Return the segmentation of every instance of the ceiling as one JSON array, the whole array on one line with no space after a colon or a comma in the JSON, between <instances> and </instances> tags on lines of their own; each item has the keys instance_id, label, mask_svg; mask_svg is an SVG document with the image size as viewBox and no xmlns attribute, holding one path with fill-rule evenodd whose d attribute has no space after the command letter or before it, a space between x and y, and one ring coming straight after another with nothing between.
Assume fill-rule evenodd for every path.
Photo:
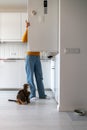
<instances>
[{"instance_id":1,"label":"ceiling","mask_svg":"<svg viewBox=\"0 0 87 130\"><path fill-rule=\"evenodd\" d=\"M8 11L6 12L11 11L18 11L16 12L21 11L27 11L27 0L0 0L0 12L4 12Z\"/></svg>"}]
</instances>

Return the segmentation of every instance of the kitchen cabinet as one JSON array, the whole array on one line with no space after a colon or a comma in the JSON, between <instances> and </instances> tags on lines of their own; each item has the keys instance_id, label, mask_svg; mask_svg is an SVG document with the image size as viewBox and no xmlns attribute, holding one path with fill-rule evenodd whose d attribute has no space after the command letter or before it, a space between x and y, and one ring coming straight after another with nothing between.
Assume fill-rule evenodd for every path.
<instances>
[{"instance_id":1,"label":"kitchen cabinet","mask_svg":"<svg viewBox=\"0 0 87 130\"><path fill-rule=\"evenodd\" d=\"M27 19L27 13L19 13L21 12L16 13L12 12L13 13L0 13L0 40L1 42L14 41L19 41L20 43L22 35L24 30L23 28L25 27L25 22L24 24L26 17Z\"/></svg>"},{"instance_id":2,"label":"kitchen cabinet","mask_svg":"<svg viewBox=\"0 0 87 130\"><path fill-rule=\"evenodd\" d=\"M0 37L1 41L5 41L16 40L20 40L21 35L20 32L21 28L20 23L21 23L20 19L21 21L20 17L20 13L0 13L0 30L1 34Z\"/></svg>"},{"instance_id":3,"label":"kitchen cabinet","mask_svg":"<svg viewBox=\"0 0 87 130\"><path fill-rule=\"evenodd\" d=\"M54 77L55 81L54 79L54 93L56 102L59 103L58 100L59 100L60 92L60 55L58 55L60 54L56 55L55 60L55 64Z\"/></svg>"},{"instance_id":4,"label":"kitchen cabinet","mask_svg":"<svg viewBox=\"0 0 87 130\"><path fill-rule=\"evenodd\" d=\"M26 53L27 45L22 43L19 44L18 42L14 43L12 42L10 43L0 44L0 59L14 58L18 58L16 59L20 58L24 59L26 55Z\"/></svg>"},{"instance_id":5,"label":"kitchen cabinet","mask_svg":"<svg viewBox=\"0 0 87 130\"><path fill-rule=\"evenodd\" d=\"M54 94L55 92L55 60L53 58L51 61L51 89Z\"/></svg>"},{"instance_id":6,"label":"kitchen cabinet","mask_svg":"<svg viewBox=\"0 0 87 130\"><path fill-rule=\"evenodd\" d=\"M51 61L49 60L41 60L42 67L43 77L44 88L47 89L51 89Z\"/></svg>"},{"instance_id":7,"label":"kitchen cabinet","mask_svg":"<svg viewBox=\"0 0 87 130\"><path fill-rule=\"evenodd\" d=\"M8 89L21 88L24 83L26 83L26 79L25 68L25 64L24 60L15 60L17 59L12 60L8 59L10 60L0 60L0 74L1 72L0 79L0 89Z\"/></svg>"},{"instance_id":8,"label":"kitchen cabinet","mask_svg":"<svg viewBox=\"0 0 87 130\"><path fill-rule=\"evenodd\" d=\"M24 12L25 13L21 13L21 35L22 37L26 29L25 22L25 20L28 20L28 13Z\"/></svg>"},{"instance_id":9,"label":"kitchen cabinet","mask_svg":"<svg viewBox=\"0 0 87 130\"><path fill-rule=\"evenodd\" d=\"M0 0L0 12L18 12L16 11L21 12L28 10L27 9L27 0L13 0L15 1L11 0Z\"/></svg>"},{"instance_id":10,"label":"kitchen cabinet","mask_svg":"<svg viewBox=\"0 0 87 130\"><path fill-rule=\"evenodd\" d=\"M5 60L0 60L0 75L1 73L0 78L0 89L17 89L22 88L23 84L27 82L26 79L25 63L25 60L21 58L20 60L17 60L17 58L11 59L12 58ZM50 74L51 76L50 72L50 68L51 70L50 65L50 60L41 60L42 67L43 73L43 81L45 89L50 89L51 84L50 79L51 81ZM35 80L35 84L36 86L36 82Z\"/></svg>"}]
</instances>

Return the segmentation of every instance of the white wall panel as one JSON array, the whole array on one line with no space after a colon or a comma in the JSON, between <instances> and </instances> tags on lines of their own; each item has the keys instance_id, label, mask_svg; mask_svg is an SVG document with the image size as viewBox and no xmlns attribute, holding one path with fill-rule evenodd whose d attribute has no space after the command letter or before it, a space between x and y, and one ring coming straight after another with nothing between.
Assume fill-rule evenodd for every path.
<instances>
[{"instance_id":1,"label":"white wall panel","mask_svg":"<svg viewBox=\"0 0 87 130\"><path fill-rule=\"evenodd\" d=\"M61 31L60 29L60 103L59 101L60 108L59 106L60 111L72 111L77 108L79 108L87 110L87 0L60 0L60 22L61 22L60 26ZM78 48L80 49L80 53L79 54L75 53L67 53L69 54L64 53L65 48Z\"/></svg>"},{"instance_id":2,"label":"white wall panel","mask_svg":"<svg viewBox=\"0 0 87 130\"><path fill-rule=\"evenodd\" d=\"M48 12L49 13L45 14L44 13L43 1L41 0L29 0L28 9L28 14L29 20L31 24L31 26L29 28L29 42L28 49L34 51L58 51L58 40L57 42L58 38L58 18L57 13L58 9L57 0L48 0ZM34 10L38 13L36 15L32 15L32 11Z\"/></svg>"}]
</instances>

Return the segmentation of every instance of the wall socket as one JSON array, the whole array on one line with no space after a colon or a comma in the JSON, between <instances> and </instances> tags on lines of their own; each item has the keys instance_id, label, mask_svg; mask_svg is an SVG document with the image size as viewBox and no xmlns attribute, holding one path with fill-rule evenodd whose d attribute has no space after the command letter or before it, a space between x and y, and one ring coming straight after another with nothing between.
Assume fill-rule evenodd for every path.
<instances>
[{"instance_id":1,"label":"wall socket","mask_svg":"<svg viewBox=\"0 0 87 130\"><path fill-rule=\"evenodd\" d=\"M64 51L65 54L79 54L80 52L80 48L65 48Z\"/></svg>"},{"instance_id":2,"label":"wall socket","mask_svg":"<svg viewBox=\"0 0 87 130\"><path fill-rule=\"evenodd\" d=\"M11 52L10 55L12 56L16 56L16 52Z\"/></svg>"}]
</instances>

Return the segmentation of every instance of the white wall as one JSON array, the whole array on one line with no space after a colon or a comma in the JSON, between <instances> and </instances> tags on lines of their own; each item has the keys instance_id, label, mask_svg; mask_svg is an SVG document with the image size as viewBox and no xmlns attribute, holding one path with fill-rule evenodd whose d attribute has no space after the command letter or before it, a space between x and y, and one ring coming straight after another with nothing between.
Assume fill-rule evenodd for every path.
<instances>
[{"instance_id":1,"label":"white wall","mask_svg":"<svg viewBox=\"0 0 87 130\"><path fill-rule=\"evenodd\" d=\"M61 24L60 28L60 95L59 100L60 98L59 105L59 110L62 111L68 111L73 110L77 108L83 108L87 110L87 1L85 0L60 0L60 20ZM65 48L80 48L80 54L65 54L64 52Z\"/></svg>"}]
</instances>

